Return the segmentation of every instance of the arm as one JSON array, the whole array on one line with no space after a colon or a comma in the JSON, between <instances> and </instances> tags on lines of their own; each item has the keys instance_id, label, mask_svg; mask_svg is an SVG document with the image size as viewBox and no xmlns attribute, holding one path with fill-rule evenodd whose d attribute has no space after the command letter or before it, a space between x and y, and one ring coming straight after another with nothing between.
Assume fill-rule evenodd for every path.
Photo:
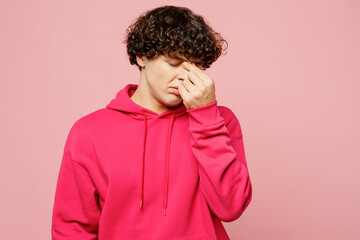
<instances>
[{"instance_id":1,"label":"arm","mask_svg":"<svg viewBox=\"0 0 360 240\"><path fill-rule=\"evenodd\" d=\"M97 239L98 225L98 221L100 214L100 209L96 197L96 189L88 171L78 160L86 161L93 156L91 150L90 142L78 133L72 127L65 146L58 178L53 209L51 234L53 240L70 239L80 239L84 240Z\"/></svg>"},{"instance_id":2,"label":"arm","mask_svg":"<svg viewBox=\"0 0 360 240\"><path fill-rule=\"evenodd\" d=\"M200 187L211 211L221 220L227 222L233 221L240 217L251 201L252 195L252 187L245 157L244 147L241 128L237 118L230 109L223 107L223 112L221 113L216 101L206 105L188 110L189 116L189 129L192 137L191 144L193 152L199 163Z\"/></svg>"}]
</instances>

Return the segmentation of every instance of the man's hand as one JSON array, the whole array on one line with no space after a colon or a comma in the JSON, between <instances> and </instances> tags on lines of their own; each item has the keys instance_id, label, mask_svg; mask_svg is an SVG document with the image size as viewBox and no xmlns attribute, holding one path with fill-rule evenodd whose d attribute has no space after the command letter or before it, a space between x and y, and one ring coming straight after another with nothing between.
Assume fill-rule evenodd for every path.
<instances>
[{"instance_id":1,"label":"man's hand","mask_svg":"<svg viewBox=\"0 0 360 240\"><path fill-rule=\"evenodd\" d=\"M189 64L187 61L182 64L187 71L188 69L187 76L182 83L178 86L179 93L181 97L186 108L190 109L203 106L211 103L216 100L215 91L215 85L213 79L209 76L203 71L194 64Z\"/></svg>"}]
</instances>

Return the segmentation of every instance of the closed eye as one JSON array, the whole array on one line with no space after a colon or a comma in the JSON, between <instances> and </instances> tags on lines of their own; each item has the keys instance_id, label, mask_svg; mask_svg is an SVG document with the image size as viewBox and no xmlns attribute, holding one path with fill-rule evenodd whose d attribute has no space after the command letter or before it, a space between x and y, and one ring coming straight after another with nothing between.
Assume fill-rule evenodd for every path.
<instances>
[{"instance_id":1,"label":"closed eye","mask_svg":"<svg viewBox=\"0 0 360 240\"><path fill-rule=\"evenodd\" d=\"M169 63L170 65L176 67L174 66L178 66L182 63L175 64Z\"/></svg>"}]
</instances>

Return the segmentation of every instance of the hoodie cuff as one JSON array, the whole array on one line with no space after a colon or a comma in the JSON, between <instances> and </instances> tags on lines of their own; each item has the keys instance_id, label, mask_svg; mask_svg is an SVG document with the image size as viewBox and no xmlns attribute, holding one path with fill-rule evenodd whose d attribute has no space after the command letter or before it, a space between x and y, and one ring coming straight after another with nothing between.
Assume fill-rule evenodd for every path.
<instances>
[{"instance_id":1,"label":"hoodie cuff","mask_svg":"<svg viewBox=\"0 0 360 240\"><path fill-rule=\"evenodd\" d=\"M220 112L217 104L217 100L215 100L215 101L209 104L200 107L194 108L187 110L188 114L189 114L190 126L192 128L198 128L207 126L217 124L225 120L223 118L220 114Z\"/></svg>"}]
</instances>

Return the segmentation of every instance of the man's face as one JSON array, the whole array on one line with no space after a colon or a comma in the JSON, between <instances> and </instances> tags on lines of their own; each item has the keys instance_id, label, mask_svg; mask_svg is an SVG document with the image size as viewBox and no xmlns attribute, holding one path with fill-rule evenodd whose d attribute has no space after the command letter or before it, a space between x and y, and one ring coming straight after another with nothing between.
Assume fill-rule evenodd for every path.
<instances>
[{"instance_id":1,"label":"man's face","mask_svg":"<svg viewBox=\"0 0 360 240\"><path fill-rule=\"evenodd\" d=\"M167 107L172 107L177 105L181 103L182 99L177 89L180 84L187 76L187 70L183 67L182 63L188 60L181 56L172 57L165 55L161 55L155 59L149 60L144 56L142 64L144 68L142 70L141 76L144 86L143 86L147 93L144 93L152 100L156 100L152 103L160 105L161 104Z\"/></svg>"}]
</instances>

